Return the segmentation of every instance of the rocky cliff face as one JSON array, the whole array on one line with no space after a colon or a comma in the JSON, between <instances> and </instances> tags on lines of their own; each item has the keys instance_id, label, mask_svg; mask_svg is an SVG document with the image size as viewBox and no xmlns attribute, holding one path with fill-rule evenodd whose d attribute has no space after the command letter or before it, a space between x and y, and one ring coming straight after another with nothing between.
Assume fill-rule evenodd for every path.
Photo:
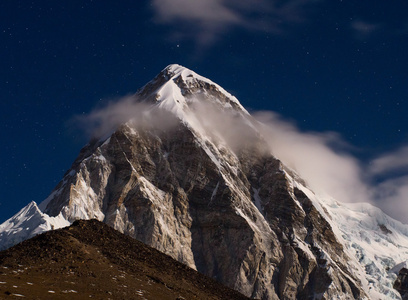
<instances>
[{"instance_id":1,"label":"rocky cliff face","mask_svg":"<svg viewBox=\"0 0 408 300\"><path fill-rule=\"evenodd\" d=\"M344 241L325 206L316 202L316 197L299 177L271 154L257 123L233 96L211 81L177 65L170 65L136 94L134 101L151 105L145 119L129 121L121 126L107 139L94 141L87 145L51 195L39 206L43 214L72 222L77 219L98 219L118 230L155 248L199 271L250 297L262 299L367 299L366 282L359 262L345 247ZM225 128L222 123L224 117L238 125L233 130ZM162 122L152 121L153 116Z\"/></svg>"},{"instance_id":2,"label":"rocky cliff face","mask_svg":"<svg viewBox=\"0 0 408 300\"><path fill-rule=\"evenodd\" d=\"M248 124L255 123L235 99L217 86L180 67L171 66L165 70L138 94L138 98L166 109L160 113L172 112L173 126L166 128L152 124L136 125L131 121L123 125L105 141L94 143L85 148L55 192L41 207L49 216L56 216L61 212L67 220L96 218L198 270L251 297L267 299L290 299L312 297L316 294L328 299L340 294L355 298L365 297L358 280L348 268L348 259L329 225L284 169L282 163L266 151L267 147L254 127L247 130L253 130L253 140L234 151L219 138L214 138L203 126L199 128L191 120L195 115L195 102L202 101L238 118L246 119Z\"/></svg>"},{"instance_id":3,"label":"rocky cliff face","mask_svg":"<svg viewBox=\"0 0 408 300\"><path fill-rule=\"evenodd\" d=\"M397 280L395 281L394 288L399 291L403 300L404 300L408 299L408 269L404 268L402 268L399 272Z\"/></svg>"}]
</instances>

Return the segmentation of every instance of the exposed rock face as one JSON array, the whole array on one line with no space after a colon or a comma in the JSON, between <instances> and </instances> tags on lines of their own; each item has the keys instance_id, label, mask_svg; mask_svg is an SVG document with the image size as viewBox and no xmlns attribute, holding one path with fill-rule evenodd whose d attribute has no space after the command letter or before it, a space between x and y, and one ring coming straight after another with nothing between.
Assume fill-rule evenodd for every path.
<instances>
[{"instance_id":1,"label":"exposed rock face","mask_svg":"<svg viewBox=\"0 0 408 300\"><path fill-rule=\"evenodd\" d=\"M235 98L213 83L190 71L177 66L170 66L137 93L138 101L145 101L165 110L173 125L165 128L151 123L136 124L131 121L123 125L105 141L95 141L84 148L70 170L51 195L40 206L44 213L53 216L61 214L68 220L97 218L116 229L150 245L195 269L251 297L265 299L288 299L307 298L332 299L338 296L357 299L365 297L358 279L353 275L346 256L330 225L301 189L305 188L283 164L268 152L266 144L255 127L256 123ZM236 149L220 137L205 130L205 126L196 126L192 119L201 117L195 115L194 106L199 101L206 101L216 108L245 121L251 139Z\"/></svg>"},{"instance_id":2,"label":"exposed rock face","mask_svg":"<svg viewBox=\"0 0 408 300\"><path fill-rule=\"evenodd\" d=\"M363 296L357 282L347 270L347 260L329 225L317 211L304 193L292 185L280 162L271 156L258 155L250 165L242 166L239 157L226 149L224 156L229 158L219 168L197 142L194 134L181 124L171 133L137 132L125 125L112 135L110 140L92 150L92 154L73 167L75 171L66 177L55 200L51 200L44 211L52 217L62 212L71 223L77 218L99 218L116 229L158 249L178 260L236 289L249 296L267 299L294 299L298 297L307 297L315 293L325 295L328 300L335 294L346 294L356 298ZM220 158L218 149L209 143L209 147Z\"/></svg>"},{"instance_id":3,"label":"exposed rock face","mask_svg":"<svg viewBox=\"0 0 408 300\"><path fill-rule=\"evenodd\" d=\"M402 268L399 272L398 277L395 283L394 284L394 288L400 293L403 300L407 300L408 298L408 269L404 268Z\"/></svg>"}]
</instances>

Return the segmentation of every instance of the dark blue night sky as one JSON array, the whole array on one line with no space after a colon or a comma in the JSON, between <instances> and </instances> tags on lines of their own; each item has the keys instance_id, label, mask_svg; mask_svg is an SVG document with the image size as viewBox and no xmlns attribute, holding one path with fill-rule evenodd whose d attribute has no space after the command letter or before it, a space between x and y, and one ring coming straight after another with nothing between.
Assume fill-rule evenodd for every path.
<instances>
[{"instance_id":1,"label":"dark blue night sky","mask_svg":"<svg viewBox=\"0 0 408 300\"><path fill-rule=\"evenodd\" d=\"M408 1L305 0L299 1L256 0L245 3L223 0L85 1L0 1L0 111L1 115L0 222L10 217L30 201L40 202L45 199L70 166L87 139L81 131L72 127L72 116L86 113L108 101L133 93L169 64L178 63L216 82L235 95L249 111L263 110L276 112L302 132L336 132L347 145L347 154L367 168L373 160L392 157L396 167L370 179L380 184L392 179L400 182L394 188L399 197L399 206L405 210L403 198L408 202L408 134L407 130L408 92Z\"/></svg>"}]
</instances>

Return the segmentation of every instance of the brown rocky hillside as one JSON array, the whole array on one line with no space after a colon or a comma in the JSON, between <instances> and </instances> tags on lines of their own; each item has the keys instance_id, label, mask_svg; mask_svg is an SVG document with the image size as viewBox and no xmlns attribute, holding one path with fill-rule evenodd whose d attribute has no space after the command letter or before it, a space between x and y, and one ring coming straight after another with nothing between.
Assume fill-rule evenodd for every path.
<instances>
[{"instance_id":1,"label":"brown rocky hillside","mask_svg":"<svg viewBox=\"0 0 408 300\"><path fill-rule=\"evenodd\" d=\"M134 239L122 234L108 226L96 220L82 221L75 221L72 226L42 234L19 244L0 253L0 299L15 299L24 297L26 299L176 299L249 299L235 291L223 286L217 282L174 260L168 256Z\"/></svg>"}]
</instances>

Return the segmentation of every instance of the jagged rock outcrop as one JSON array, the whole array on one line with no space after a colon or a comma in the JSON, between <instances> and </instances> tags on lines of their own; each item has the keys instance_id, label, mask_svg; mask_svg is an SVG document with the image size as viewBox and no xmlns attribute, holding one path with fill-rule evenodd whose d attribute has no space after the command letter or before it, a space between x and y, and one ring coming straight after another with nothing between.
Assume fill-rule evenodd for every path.
<instances>
[{"instance_id":1,"label":"jagged rock outcrop","mask_svg":"<svg viewBox=\"0 0 408 300\"><path fill-rule=\"evenodd\" d=\"M394 284L394 288L400 293L403 300L404 300L408 299L408 269L406 268L402 268L399 272L397 279Z\"/></svg>"}]
</instances>

